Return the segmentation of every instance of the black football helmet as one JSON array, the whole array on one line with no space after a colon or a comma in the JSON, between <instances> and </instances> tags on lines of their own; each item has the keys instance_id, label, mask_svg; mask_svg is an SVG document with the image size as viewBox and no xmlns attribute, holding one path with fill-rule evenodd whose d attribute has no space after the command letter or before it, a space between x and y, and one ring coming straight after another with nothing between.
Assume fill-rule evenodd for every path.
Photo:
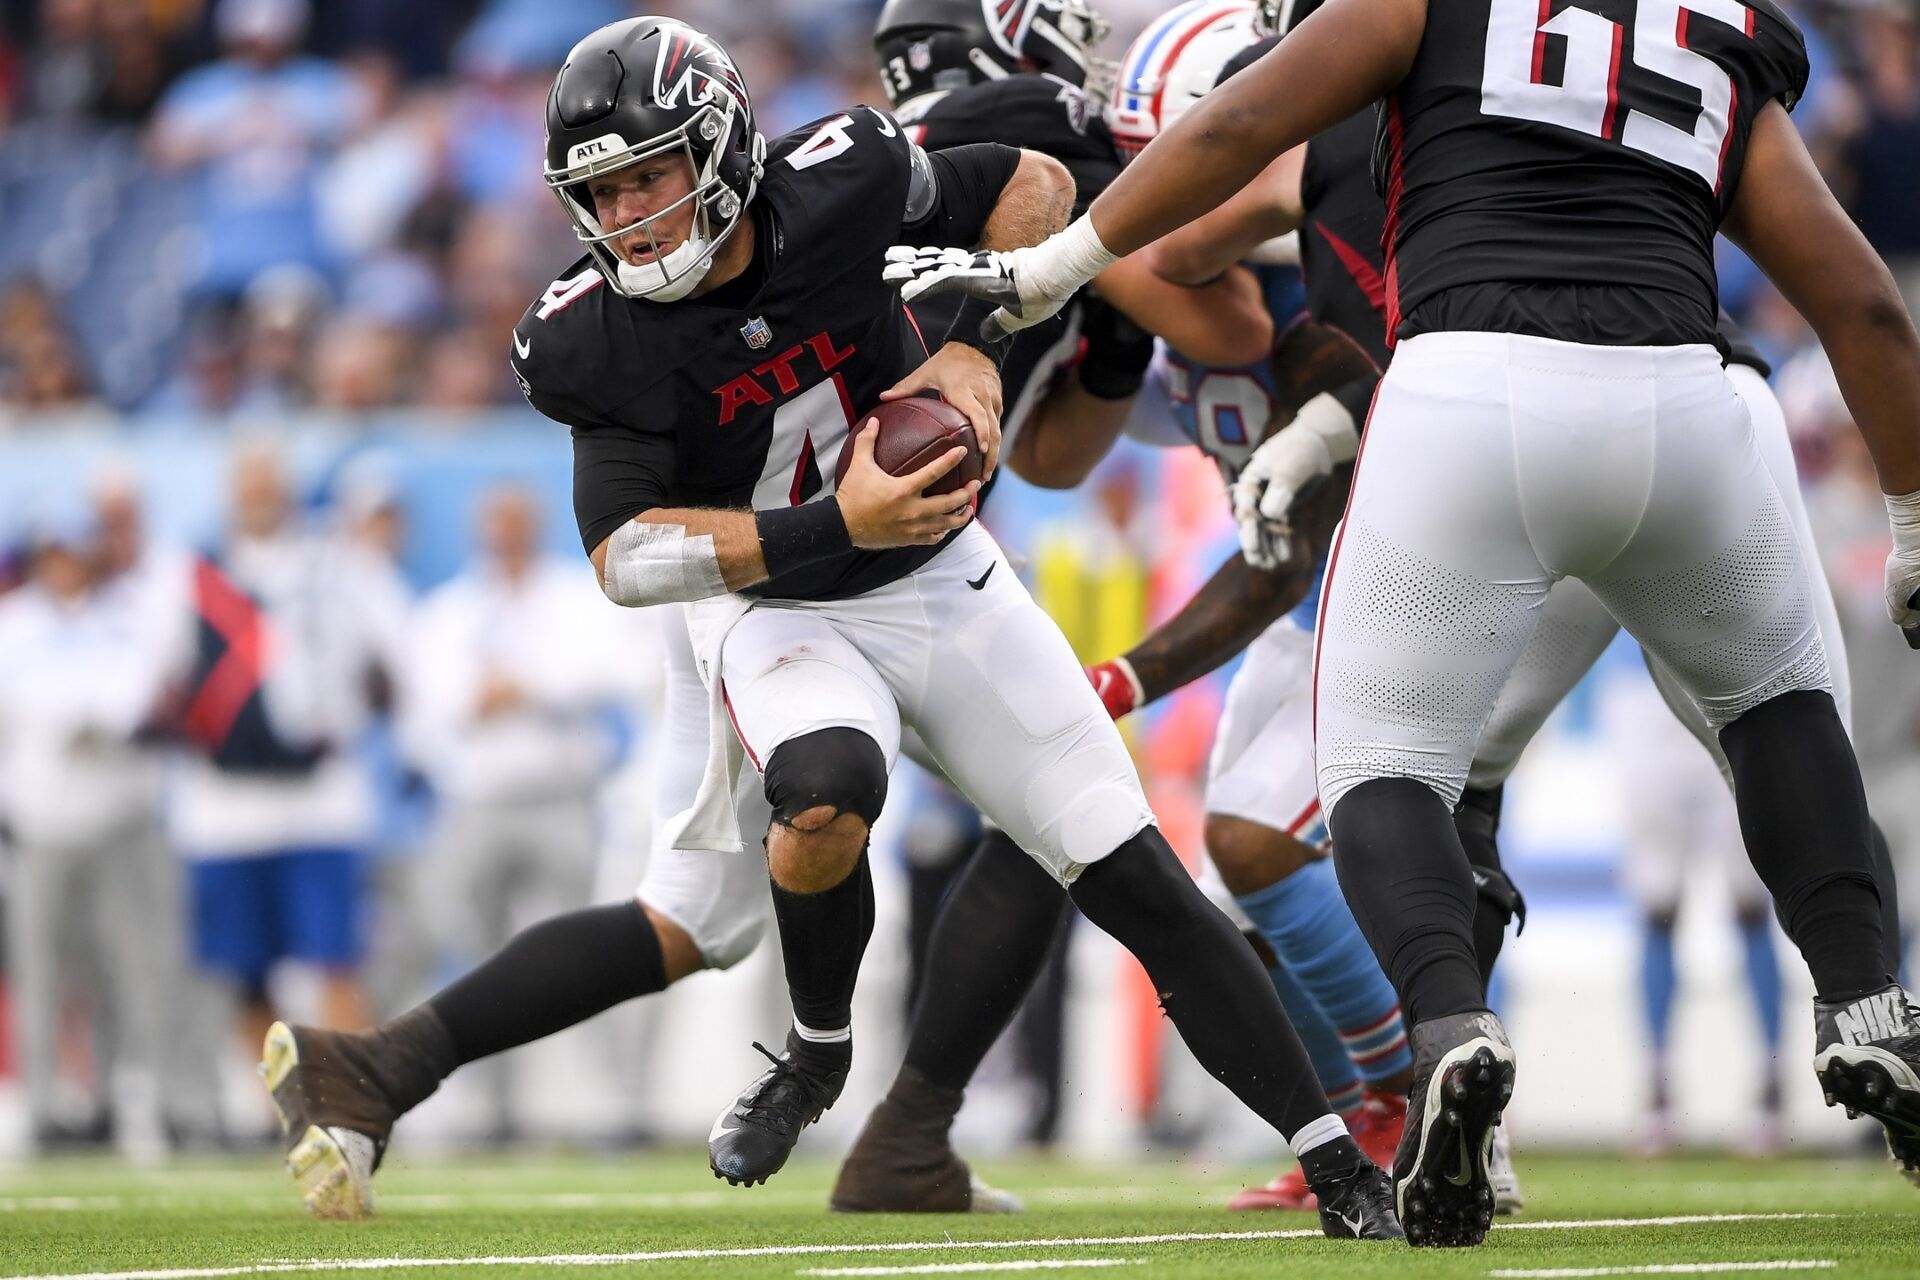
<instances>
[{"instance_id":1,"label":"black football helmet","mask_svg":"<svg viewBox=\"0 0 1920 1280\"><path fill-rule=\"evenodd\" d=\"M1255 30L1262 38L1277 38L1287 34L1321 5L1324 0L1258 0L1255 18Z\"/></svg>"},{"instance_id":2,"label":"black football helmet","mask_svg":"<svg viewBox=\"0 0 1920 1280\"><path fill-rule=\"evenodd\" d=\"M570 52L552 87L547 105L545 178L610 286L622 295L669 302L685 296L700 282L719 247L737 227L763 173L767 145L755 126L748 90L731 58L714 39L673 19L640 16L603 26L579 42ZM694 188L684 199L627 227L601 227L588 186L590 178L668 153L684 155L691 167ZM662 256L653 226L690 202L694 204L692 229L686 241ZM638 266L625 262L608 247L610 239L643 231L655 248L652 259Z\"/></svg>"},{"instance_id":3,"label":"black football helmet","mask_svg":"<svg viewBox=\"0 0 1920 1280\"><path fill-rule=\"evenodd\" d=\"M894 107L929 93L1024 73L1044 73L1083 89L1098 100L1104 96L1113 65L1092 56L1092 50L1108 35L1111 25L1085 0L887 0L875 25L874 44L883 83Z\"/></svg>"}]
</instances>

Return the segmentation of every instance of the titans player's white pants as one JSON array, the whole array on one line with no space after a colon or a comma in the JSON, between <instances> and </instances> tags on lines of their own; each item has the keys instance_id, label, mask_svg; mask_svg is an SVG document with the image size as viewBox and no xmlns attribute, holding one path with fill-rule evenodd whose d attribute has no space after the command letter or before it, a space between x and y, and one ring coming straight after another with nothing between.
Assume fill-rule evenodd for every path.
<instances>
[{"instance_id":1,"label":"titans player's white pants","mask_svg":"<svg viewBox=\"0 0 1920 1280\"><path fill-rule=\"evenodd\" d=\"M1351 788L1376 777L1411 777L1430 785L1449 805L1457 801L1482 732L1557 579L1576 577L1675 679L1714 731L1782 692L1830 688L1827 659L1813 613L1811 578L1784 501L1756 446L1749 416L1711 346L1609 349L1499 333L1436 333L1401 343L1377 394L1347 513L1331 556L1316 651L1316 765L1322 804L1330 815Z\"/></svg>"},{"instance_id":2,"label":"titans player's white pants","mask_svg":"<svg viewBox=\"0 0 1920 1280\"><path fill-rule=\"evenodd\" d=\"M1312 764L1312 672L1313 636L1285 618L1269 626L1249 646L1227 689L1209 762L1205 802L1207 814L1238 818L1281 831L1310 846L1325 847L1326 841Z\"/></svg>"},{"instance_id":3,"label":"titans player's white pants","mask_svg":"<svg viewBox=\"0 0 1920 1280\"><path fill-rule=\"evenodd\" d=\"M1570 579L1555 584L1539 612L1536 628L1499 697L1471 765L1468 786L1488 789L1503 784L1545 719L1595 663L1620 629L1618 624L1584 584ZM1738 364L1725 371L1749 413L1756 447L1787 511L1804 563L1809 566L1814 620L1820 632L1830 667L1832 691L1842 722L1851 731L1850 675L1835 602L1820 563L1802 496L1783 409L1760 372ZM1671 673L1649 657L1648 669L1667 706L1707 752L1730 785L1730 773L1714 731Z\"/></svg>"},{"instance_id":4,"label":"titans player's white pants","mask_svg":"<svg viewBox=\"0 0 1920 1280\"><path fill-rule=\"evenodd\" d=\"M974 523L916 573L852 599L830 602L760 601L732 626L723 646L719 672L735 729L756 771L786 741L831 726L853 727L874 737L891 766L900 751L903 728L915 731L940 773L1064 885L1154 821L1126 747L1057 626L1032 600L990 535Z\"/></svg>"}]
</instances>

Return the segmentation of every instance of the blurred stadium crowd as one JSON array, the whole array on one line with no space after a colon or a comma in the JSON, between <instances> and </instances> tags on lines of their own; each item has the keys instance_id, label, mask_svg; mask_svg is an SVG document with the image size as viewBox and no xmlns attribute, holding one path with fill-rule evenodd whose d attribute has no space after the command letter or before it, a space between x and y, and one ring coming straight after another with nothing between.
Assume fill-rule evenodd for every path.
<instances>
[{"instance_id":1,"label":"blurred stadium crowd","mask_svg":"<svg viewBox=\"0 0 1920 1280\"><path fill-rule=\"evenodd\" d=\"M0 870L10 1031L0 1031L0 1071L40 1145L113 1138L135 1153L225 1132L208 1065L265 1027L280 958L305 962L309 1011L348 1024L403 1006L437 967L477 960L529 917L623 888L597 865L614 845L645 850L645 745L659 663L654 620L605 605L570 532L563 437L524 406L506 363L507 331L577 249L541 180L543 98L565 50L589 28L642 9L682 17L720 37L739 62L769 137L853 101L884 102L867 41L878 0L322 0L0 0L0 538L8 547L0 607ZM1873 804L1903 855L1911 920L1920 878L1920 669L1879 615L1886 527L1871 468L1809 330L1731 250L1722 264L1725 298L1772 361L1852 647L1859 747ZM1194 459L1145 460L1136 450L1071 499L1005 488L995 530L1034 554L1031 577L1087 660L1111 657L1180 600L1231 544L1214 472ZM1796 116L1835 188L1920 303L1920 11L1910 0L1792 5L1814 55L1814 86ZM1170 835L1191 824L1218 697L1204 686L1153 715L1138 742ZM968 818L926 796L897 833L914 920L928 916ZM1058 1120L1064 973L1055 974L1021 1036L1020 1063L1041 1089L1027 1132L1047 1139ZM1673 891L1641 879L1647 1007L1671 1006ZM1116 58L1156 0L1104 0ZM1711 778L1658 801L1671 814L1727 801ZM1628 823L1628 838L1690 846L1726 836ZM276 898L251 871L266 858L299 867Z\"/></svg>"}]
</instances>

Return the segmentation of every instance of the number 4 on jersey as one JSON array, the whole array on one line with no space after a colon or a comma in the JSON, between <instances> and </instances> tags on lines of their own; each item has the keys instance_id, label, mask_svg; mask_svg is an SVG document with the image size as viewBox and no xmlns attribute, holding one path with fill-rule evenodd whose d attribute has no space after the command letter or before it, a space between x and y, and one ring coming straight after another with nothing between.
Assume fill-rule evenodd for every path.
<instances>
[{"instance_id":1,"label":"number 4 on jersey","mask_svg":"<svg viewBox=\"0 0 1920 1280\"><path fill-rule=\"evenodd\" d=\"M1623 123L1619 123L1624 27L1596 13L1571 6L1552 13L1552 0L1490 0L1481 105L1484 114L1556 125L1613 141L1695 173L1718 191L1728 145L1737 91L1724 69L1687 45L1687 31L1694 16L1726 25L1752 38L1754 12L1736 0L1638 0L1633 26L1632 65L1695 90L1701 105L1690 131L1628 106ZM1566 51L1560 84L1546 82L1544 65L1549 37L1563 38Z\"/></svg>"}]
</instances>

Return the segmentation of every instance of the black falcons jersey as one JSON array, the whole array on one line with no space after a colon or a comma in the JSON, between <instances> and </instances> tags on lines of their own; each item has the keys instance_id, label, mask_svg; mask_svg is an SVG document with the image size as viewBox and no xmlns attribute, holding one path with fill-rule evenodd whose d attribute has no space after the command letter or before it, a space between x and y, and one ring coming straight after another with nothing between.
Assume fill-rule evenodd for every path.
<instances>
[{"instance_id":1,"label":"black falcons jersey","mask_svg":"<svg viewBox=\"0 0 1920 1280\"><path fill-rule=\"evenodd\" d=\"M1718 306L1711 244L1736 188L1753 119L1771 99L1793 107L1809 74L1803 40L1793 23L1769 0L1431 0L1423 39L1412 68L1381 108L1375 180L1387 204L1389 323L1400 338L1435 329L1508 331L1606 345L1710 341Z\"/></svg>"},{"instance_id":2,"label":"black falcons jersey","mask_svg":"<svg viewBox=\"0 0 1920 1280\"><path fill-rule=\"evenodd\" d=\"M1022 74L967 86L903 104L899 120L910 138L932 151L977 142L994 142L1039 152L1062 162L1076 182L1076 217L1116 178L1122 164L1101 111L1079 88L1045 75ZM1046 393L1057 371L1078 353L1082 321L1078 297L1053 318L1021 331L1014 340L1001 369L1003 396L1003 457L1034 407ZM929 337L946 334L961 302L952 295L918 301L914 309Z\"/></svg>"},{"instance_id":3,"label":"black falcons jersey","mask_svg":"<svg viewBox=\"0 0 1920 1280\"><path fill-rule=\"evenodd\" d=\"M858 106L774 141L750 214L755 218L757 289L735 280L708 295L664 304L622 297L585 257L528 310L513 335L515 372L534 407L573 428L576 518L589 551L636 514L655 507L761 509L803 502L830 492L835 466L855 415L925 360L927 351L895 288L881 280L884 250L897 243L973 244L1018 156L985 148L999 179L956 192L951 157L934 166L885 113ZM938 546L855 551L784 574L753 589L753 594L800 599L841 599L890 582L929 560ZM910 191L929 206L908 213Z\"/></svg>"},{"instance_id":4,"label":"black falcons jersey","mask_svg":"<svg viewBox=\"0 0 1920 1280\"><path fill-rule=\"evenodd\" d=\"M1361 346L1383 369L1389 360L1382 238L1386 209L1370 180L1369 162L1374 140L1375 109L1369 107L1311 139L1302 168L1300 196L1304 215L1299 231L1301 264L1309 313L1317 320L1339 329Z\"/></svg>"}]
</instances>

